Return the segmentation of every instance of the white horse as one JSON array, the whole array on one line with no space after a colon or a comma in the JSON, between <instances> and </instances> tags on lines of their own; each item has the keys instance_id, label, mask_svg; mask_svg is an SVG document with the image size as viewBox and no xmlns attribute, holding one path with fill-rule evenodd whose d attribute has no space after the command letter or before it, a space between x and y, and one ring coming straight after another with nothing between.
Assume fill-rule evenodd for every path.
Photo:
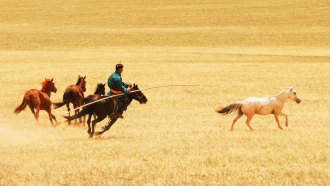
<instances>
[{"instance_id":1,"label":"white horse","mask_svg":"<svg viewBox=\"0 0 330 186\"><path fill-rule=\"evenodd\" d=\"M279 122L278 116L285 116L286 120L286 127L288 127L288 117L282 110L287 99L290 99L294 101L299 104L302 100L298 98L296 91L292 87L288 87L285 91L278 95L265 98L259 98L251 97L246 99L242 102L233 103L223 108L220 108L215 111L221 114L225 115L229 114L234 111L234 112L238 111L238 115L233 121L231 128L232 131L235 124L243 114L247 116L246 124L250 130L253 130L251 126L250 127L250 122L252 118L255 114L261 115L274 114L275 119L280 129L283 129Z\"/></svg>"}]
</instances>

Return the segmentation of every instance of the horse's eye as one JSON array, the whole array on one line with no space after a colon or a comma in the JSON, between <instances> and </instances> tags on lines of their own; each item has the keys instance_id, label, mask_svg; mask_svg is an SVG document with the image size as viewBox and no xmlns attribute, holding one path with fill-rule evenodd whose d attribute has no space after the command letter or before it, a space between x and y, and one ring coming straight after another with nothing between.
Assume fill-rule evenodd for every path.
<instances>
[{"instance_id":1,"label":"horse's eye","mask_svg":"<svg viewBox=\"0 0 330 186\"><path fill-rule=\"evenodd\" d=\"M296 92L293 93L296 95Z\"/></svg>"}]
</instances>

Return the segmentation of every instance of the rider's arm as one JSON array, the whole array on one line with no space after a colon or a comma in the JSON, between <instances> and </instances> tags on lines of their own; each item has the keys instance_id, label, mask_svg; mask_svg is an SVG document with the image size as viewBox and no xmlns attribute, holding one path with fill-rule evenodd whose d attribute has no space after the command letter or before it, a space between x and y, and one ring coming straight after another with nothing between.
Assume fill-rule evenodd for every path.
<instances>
[{"instance_id":1,"label":"rider's arm","mask_svg":"<svg viewBox=\"0 0 330 186\"><path fill-rule=\"evenodd\" d=\"M127 88L128 86L128 84L124 82L122 82L122 85Z\"/></svg>"},{"instance_id":2,"label":"rider's arm","mask_svg":"<svg viewBox=\"0 0 330 186\"><path fill-rule=\"evenodd\" d=\"M114 83L115 81L116 87L118 87L126 94L128 94L128 90L129 92L128 88L126 88L123 84L123 82L121 82L120 78L115 78L114 81L115 79Z\"/></svg>"}]
</instances>

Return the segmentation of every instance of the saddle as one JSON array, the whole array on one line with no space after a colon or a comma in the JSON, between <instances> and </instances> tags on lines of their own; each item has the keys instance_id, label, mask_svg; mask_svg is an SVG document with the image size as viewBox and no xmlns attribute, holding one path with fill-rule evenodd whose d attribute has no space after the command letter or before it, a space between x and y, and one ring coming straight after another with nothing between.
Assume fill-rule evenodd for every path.
<instances>
[{"instance_id":1,"label":"saddle","mask_svg":"<svg viewBox=\"0 0 330 186\"><path fill-rule=\"evenodd\" d=\"M118 100L122 98L117 97L114 97L112 98L111 98L114 104L114 108L112 114L108 117L111 119L117 118L121 118L123 119L122 113L118 113L119 109L120 108L124 107L125 108L125 107L126 106L121 104L126 104L125 102L127 101ZM110 96L119 95L115 93L114 93L112 89L111 88L111 92L110 90L106 95L106 96ZM123 109L125 110L127 109Z\"/></svg>"}]
</instances>

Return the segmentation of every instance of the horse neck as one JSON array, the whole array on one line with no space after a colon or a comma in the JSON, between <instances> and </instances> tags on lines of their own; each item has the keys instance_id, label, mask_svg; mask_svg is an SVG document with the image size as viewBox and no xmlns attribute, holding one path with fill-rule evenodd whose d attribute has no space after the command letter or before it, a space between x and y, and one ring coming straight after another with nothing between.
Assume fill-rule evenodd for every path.
<instances>
[{"instance_id":1,"label":"horse neck","mask_svg":"<svg viewBox=\"0 0 330 186\"><path fill-rule=\"evenodd\" d=\"M81 80L77 85L82 91L83 89L83 81Z\"/></svg>"},{"instance_id":2,"label":"horse neck","mask_svg":"<svg viewBox=\"0 0 330 186\"><path fill-rule=\"evenodd\" d=\"M276 98L284 103L284 101L285 103L288 98L288 94L287 96L286 91L283 92L277 96L276 97Z\"/></svg>"},{"instance_id":3,"label":"horse neck","mask_svg":"<svg viewBox=\"0 0 330 186\"><path fill-rule=\"evenodd\" d=\"M98 93L94 93L94 96L99 97L100 97L104 94Z\"/></svg>"},{"instance_id":4,"label":"horse neck","mask_svg":"<svg viewBox=\"0 0 330 186\"><path fill-rule=\"evenodd\" d=\"M133 99L133 98L128 97L127 107L128 106L131 104L131 103Z\"/></svg>"},{"instance_id":5,"label":"horse neck","mask_svg":"<svg viewBox=\"0 0 330 186\"><path fill-rule=\"evenodd\" d=\"M101 90L99 90L97 89L94 93L94 95L100 95L101 97L102 93Z\"/></svg>"},{"instance_id":6,"label":"horse neck","mask_svg":"<svg viewBox=\"0 0 330 186\"><path fill-rule=\"evenodd\" d=\"M43 87L41 90L41 92L44 92L46 94L50 97L51 95L51 91L46 89L46 88Z\"/></svg>"}]
</instances>

